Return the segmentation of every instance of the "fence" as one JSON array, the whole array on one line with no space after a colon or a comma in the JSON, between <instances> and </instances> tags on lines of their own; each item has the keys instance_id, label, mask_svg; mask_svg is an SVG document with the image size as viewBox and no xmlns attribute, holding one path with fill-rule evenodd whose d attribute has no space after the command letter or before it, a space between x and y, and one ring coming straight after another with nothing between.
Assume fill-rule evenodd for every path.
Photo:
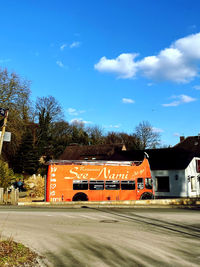
<instances>
[{"instance_id":1,"label":"fence","mask_svg":"<svg viewBox=\"0 0 200 267\"><path fill-rule=\"evenodd\" d=\"M2 188L0 188L0 204L3 204L4 200L4 189Z\"/></svg>"},{"instance_id":2,"label":"fence","mask_svg":"<svg viewBox=\"0 0 200 267\"><path fill-rule=\"evenodd\" d=\"M2 188L0 188L0 204L7 204L16 205L18 204L19 194L19 190L17 189L12 189L10 190L8 189L4 191L4 189Z\"/></svg>"}]
</instances>

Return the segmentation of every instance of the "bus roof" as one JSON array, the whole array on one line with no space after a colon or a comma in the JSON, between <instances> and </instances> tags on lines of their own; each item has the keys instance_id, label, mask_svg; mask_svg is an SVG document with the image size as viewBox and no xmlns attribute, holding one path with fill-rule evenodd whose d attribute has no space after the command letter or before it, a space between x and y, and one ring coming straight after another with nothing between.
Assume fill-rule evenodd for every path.
<instances>
[{"instance_id":1,"label":"bus roof","mask_svg":"<svg viewBox=\"0 0 200 267\"><path fill-rule=\"evenodd\" d=\"M94 160L52 160L45 163L48 165L83 165L92 165L103 166L101 165L110 166L137 166L141 164L143 162L141 161L112 161Z\"/></svg>"}]
</instances>

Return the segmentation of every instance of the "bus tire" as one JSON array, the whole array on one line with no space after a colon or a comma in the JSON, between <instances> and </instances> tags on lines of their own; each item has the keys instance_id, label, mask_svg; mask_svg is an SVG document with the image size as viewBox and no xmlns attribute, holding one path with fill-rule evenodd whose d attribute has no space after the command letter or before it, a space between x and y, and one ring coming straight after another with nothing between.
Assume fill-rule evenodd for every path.
<instances>
[{"instance_id":1,"label":"bus tire","mask_svg":"<svg viewBox=\"0 0 200 267\"><path fill-rule=\"evenodd\" d=\"M88 196L84 193L80 192L80 193L75 194L73 197L72 201L88 201Z\"/></svg>"},{"instance_id":2,"label":"bus tire","mask_svg":"<svg viewBox=\"0 0 200 267\"><path fill-rule=\"evenodd\" d=\"M146 192L142 194L140 198L140 200L153 199L154 198L153 194L149 192Z\"/></svg>"}]
</instances>

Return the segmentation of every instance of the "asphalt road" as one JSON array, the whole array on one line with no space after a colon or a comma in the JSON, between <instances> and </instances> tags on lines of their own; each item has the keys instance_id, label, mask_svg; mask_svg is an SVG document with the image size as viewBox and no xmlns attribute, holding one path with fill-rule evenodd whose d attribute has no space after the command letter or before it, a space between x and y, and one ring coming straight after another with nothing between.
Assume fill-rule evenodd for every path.
<instances>
[{"instance_id":1,"label":"asphalt road","mask_svg":"<svg viewBox=\"0 0 200 267\"><path fill-rule=\"evenodd\" d=\"M136 266L199 266L200 262L200 210L182 209L118 209L106 209L84 208L80 209L36 208L30 208L20 207L14 208L0 207L0 232L6 236L11 236L17 241L22 242L46 257L48 260L48 266L54 266L58 267L63 266Z\"/></svg>"}]
</instances>

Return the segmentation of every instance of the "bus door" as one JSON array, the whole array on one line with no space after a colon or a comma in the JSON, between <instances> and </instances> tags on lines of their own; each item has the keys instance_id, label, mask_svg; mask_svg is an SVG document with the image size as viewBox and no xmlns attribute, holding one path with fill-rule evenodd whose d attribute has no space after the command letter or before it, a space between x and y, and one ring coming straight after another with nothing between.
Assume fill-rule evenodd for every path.
<instances>
[{"instance_id":1,"label":"bus door","mask_svg":"<svg viewBox=\"0 0 200 267\"><path fill-rule=\"evenodd\" d=\"M144 191L144 178L137 178L137 200L141 198L140 197Z\"/></svg>"}]
</instances>

